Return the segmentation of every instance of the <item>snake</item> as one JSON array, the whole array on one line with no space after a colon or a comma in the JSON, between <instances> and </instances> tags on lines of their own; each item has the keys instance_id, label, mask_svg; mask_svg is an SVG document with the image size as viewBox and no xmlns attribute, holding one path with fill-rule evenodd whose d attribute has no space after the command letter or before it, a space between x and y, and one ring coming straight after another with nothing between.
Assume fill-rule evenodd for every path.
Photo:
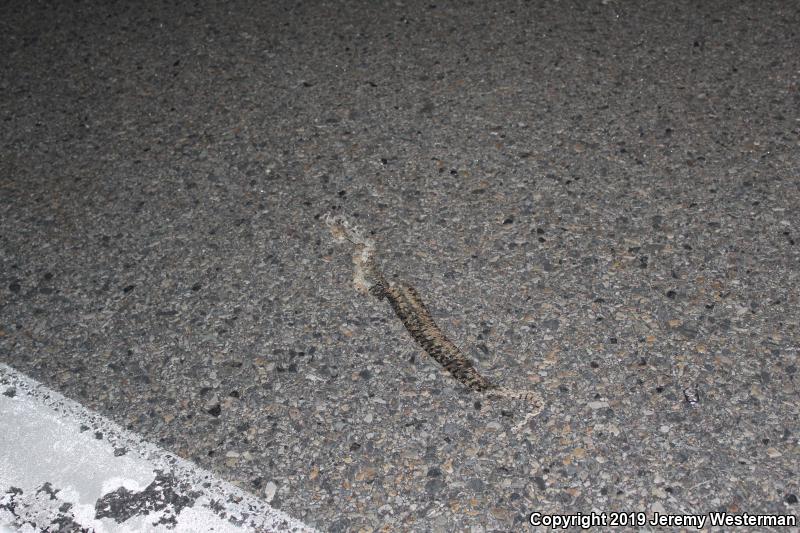
<instances>
[{"instance_id":1,"label":"snake","mask_svg":"<svg viewBox=\"0 0 800 533\"><path fill-rule=\"evenodd\" d=\"M442 332L415 287L401 281L388 281L376 260L376 242L343 216L327 213L321 217L334 239L339 242L349 242L354 248L352 259L354 265L353 284L357 292L382 300L386 299L394 312L413 339L425 352L470 392L478 394L487 400L507 399L525 402L529 406L524 424L532 417L538 415L545 404L537 391L514 389L496 384L481 374L470 359Z\"/></svg>"}]
</instances>

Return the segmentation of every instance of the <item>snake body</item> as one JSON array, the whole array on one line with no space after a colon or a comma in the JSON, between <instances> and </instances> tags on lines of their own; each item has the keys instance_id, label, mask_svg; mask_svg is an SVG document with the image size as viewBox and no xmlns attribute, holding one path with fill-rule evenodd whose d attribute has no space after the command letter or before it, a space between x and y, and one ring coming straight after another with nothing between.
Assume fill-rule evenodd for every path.
<instances>
[{"instance_id":1,"label":"snake body","mask_svg":"<svg viewBox=\"0 0 800 533\"><path fill-rule=\"evenodd\" d=\"M354 286L359 292L372 295L380 300L385 298L414 340L428 355L436 361L460 383L470 391L483 394L487 399L503 398L524 401L530 405L526 419L539 413L543 405L541 397L534 391L512 389L496 385L480 374L471 361L455 344L448 339L438 326L416 290L403 282L389 283L375 262L375 243L364 235L357 227L340 216L332 216L328 214L322 218L337 241L348 241L356 247L353 254L354 272Z\"/></svg>"},{"instance_id":2,"label":"snake body","mask_svg":"<svg viewBox=\"0 0 800 533\"><path fill-rule=\"evenodd\" d=\"M443 367L458 381L474 392L482 392L497 387L477 371L470 360L444 335L435 322L414 288L404 284L399 284L385 288L385 296L393 309L415 341L435 360Z\"/></svg>"}]
</instances>

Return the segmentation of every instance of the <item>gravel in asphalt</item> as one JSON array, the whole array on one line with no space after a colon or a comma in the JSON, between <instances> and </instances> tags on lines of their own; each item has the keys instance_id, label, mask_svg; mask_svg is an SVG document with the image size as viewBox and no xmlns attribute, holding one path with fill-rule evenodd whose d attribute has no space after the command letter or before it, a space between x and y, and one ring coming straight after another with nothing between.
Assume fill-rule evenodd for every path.
<instances>
[{"instance_id":1,"label":"gravel in asphalt","mask_svg":"<svg viewBox=\"0 0 800 533\"><path fill-rule=\"evenodd\" d=\"M0 26L0 360L311 525L327 531L507 531L527 528L529 514L593 512L798 514L800 439L798 384L800 253L800 7L793 1L401 2L128 3L4 3ZM524 405L493 406L482 414L473 398L417 348L387 305L354 292L349 252L333 243L319 219L328 210L345 213L374 233L383 269L416 286L442 328L488 377L507 386L537 388L548 404L519 434L510 431L524 416Z\"/></svg>"}]
</instances>

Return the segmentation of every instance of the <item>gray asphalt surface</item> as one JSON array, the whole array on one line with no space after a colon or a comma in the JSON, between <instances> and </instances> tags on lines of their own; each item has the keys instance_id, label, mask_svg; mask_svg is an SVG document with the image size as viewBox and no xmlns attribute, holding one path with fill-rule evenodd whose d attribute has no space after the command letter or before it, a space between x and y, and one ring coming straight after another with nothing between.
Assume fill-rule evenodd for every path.
<instances>
[{"instance_id":1,"label":"gray asphalt surface","mask_svg":"<svg viewBox=\"0 0 800 533\"><path fill-rule=\"evenodd\" d=\"M796 2L448 2L232 2L215 5L5 2L0 9L0 360L307 522L327 531L524 531L530 512L800 513L798 369L800 254L800 5ZM541 390L548 407L517 435L509 430L524 418L524 405L493 406L483 415L469 395L416 347L386 304L355 293L348 249L333 243L318 218L334 207L375 232L384 269L415 285L443 328L499 384Z\"/></svg>"}]
</instances>

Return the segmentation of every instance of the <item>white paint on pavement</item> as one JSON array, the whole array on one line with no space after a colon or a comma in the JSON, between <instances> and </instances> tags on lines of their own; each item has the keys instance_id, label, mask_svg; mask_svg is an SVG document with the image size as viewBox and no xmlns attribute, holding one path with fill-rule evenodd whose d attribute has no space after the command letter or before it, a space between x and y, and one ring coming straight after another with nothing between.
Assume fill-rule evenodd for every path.
<instances>
[{"instance_id":1,"label":"white paint on pavement","mask_svg":"<svg viewBox=\"0 0 800 533\"><path fill-rule=\"evenodd\" d=\"M306 525L271 507L265 502L215 477L210 473L143 440L108 420L0 363L0 532L85 529L98 532L170 531L175 532L314 531Z\"/></svg>"}]
</instances>

